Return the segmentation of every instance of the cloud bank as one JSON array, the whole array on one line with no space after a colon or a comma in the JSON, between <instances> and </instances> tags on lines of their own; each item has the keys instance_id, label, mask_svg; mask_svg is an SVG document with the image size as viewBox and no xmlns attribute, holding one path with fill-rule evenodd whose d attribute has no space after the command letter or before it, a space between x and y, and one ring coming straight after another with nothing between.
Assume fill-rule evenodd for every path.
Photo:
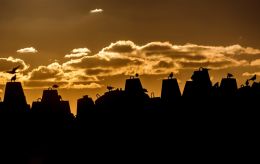
<instances>
[{"instance_id":1,"label":"cloud bank","mask_svg":"<svg viewBox=\"0 0 260 164\"><path fill-rule=\"evenodd\" d=\"M173 71L176 74L190 70L198 69L200 67L206 67L218 71L225 71L229 69L233 70L246 68L252 71L245 71L240 75L248 76L255 73L260 75L260 50L250 47L244 47L240 45L220 46L209 46L193 44L176 45L169 42L151 42L144 45L138 45L131 41L117 41L100 50L97 54L89 55L92 52L87 48L81 48L73 49L70 53L72 54L65 55L66 61L62 63L54 62L48 65L44 65L34 68L24 75L23 79L30 87L50 86L54 83L60 84L61 88L72 88L77 89L88 88L100 88L104 86L103 79L108 79L113 76L133 75L137 73L141 75L166 75ZM18 63L23 66L23 71L29 67L20 59L11 58L0 58L0 63L2 66L2 70L9 69L12 64L16 65Z\"/></svg>"}]
</instances>

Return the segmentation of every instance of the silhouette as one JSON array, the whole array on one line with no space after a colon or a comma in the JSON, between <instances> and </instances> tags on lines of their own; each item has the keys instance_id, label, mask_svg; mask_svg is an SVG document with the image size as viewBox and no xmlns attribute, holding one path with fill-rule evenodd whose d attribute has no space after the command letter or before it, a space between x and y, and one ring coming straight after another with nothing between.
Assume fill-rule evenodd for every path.
<instances>
[{"instance_id":1,"label":"silhouette","mask_svg":"<svg viewBox=\"0 0 260 164\"><path fill-rule=\"evenodd\" d=\"M6 73L12 74L16 74L18 72L16 72L20 67L20 65L16 67L9 71L6 71Z\"/></svg>"},{"instance_id":2,"label":"silhouette","mask_svg":"<svg viewBox=\"0 0 260 164\"><path fill-rule=\"evenodd\" d=\"M210 70L201 67L198 71L194 71L194 72L191 78L193 80L191 81L187 81L184 89L183 96L188 97L203 97L208 96L210 95L210 91L212 87L212 83L210 79L208 71Z\"/></svg>"},{"instance_id":3,"label":"silhouette","mask_svg":"<svg viewBox=\"0 0 260 164\"><path fill-rule=\"evenodd\" d=\"M250 81L255 81L257 79L257 75L254 75L253 77L248 80Z\"/></svg>"},{"instance_id":4,"label":"silhouette","mask_svg":"<svg viewBox=\"0 0 260 164\"><path fill-rule=\"evenodd\" d=\"M235 78L231 78L234 77L233 75L229 73L227 76L227 78L223 78L220 85L221 95L225 97L232 97L236 96L236 93L238 89L237 84L237 82Z\"/></svg>"},{"instance_id":5,"label":"silhouette","mask_svg":"<svg viewBox=\"0 0 260 164\"><path fill-rule=\"evenodd\" d=\"M168 79L173 79L174 75L172 71L168 77Z\"/></svg>"},{"instance_id":6,"label":"silhouette","mask_svg":"<svg viewBox=\"0 0 260 164\"><path fill-rule=\"evenodd\" d=\"M107 86L108 91L112 91L114 88L115 87L109 86Z\"/></svg>"},{"instance_id":7,"label":"silhouette","mask_svg":"<svg viewBox=\"0 0 260 164\"><path fill-rule=\"evenodd\" d=\"M219 88L219 82L218 82L214 84L213 88Z\"/></svg>"},{"instance_id":8,"label":"silhouette","mask_svg":"<svg viewBox=\"0 0 260 164\"><path fill-rule=\"evenodd\" d=\"M234 75L230 73L228 73L227 76L228 79L234 77Z\"/></svg>"},{"instance_id":9,"label":"silhouette","mask_svg":"<svg viewBox=\"0 0 260 164\"><path fill-rule=\"evenodd\" d=\"M249 86L249 80L246 81L246 86Z\"/></svg>"},{"instance_id":10,"label":"silhouette","mask_svg":"<svg viewBox=\"0 0 260 164\"><path fill-rule=\"evenodd\" d=\"M244 85L238 88L236 78L230 74L221 80L221 83L217 82L212 86L212 82L209 75L209 69L205 68L201 68L194 71L190 81L186 82L184 90L182 95L179 86L178 81L172 73L162 81L161 97L156 97L153 91L150 98L147 90L143 86L139 75L125 80L125 88L121 89L115 89L111 86L107 86L108 91L103 94L97 94L96 102L87 95L77 100L77 115L75 116L71 113L69 101L64 101L57 91L58 85L54 85L50 88L43 91L42 97L34 101L31 108L27 103L25 95L21 83L14 80L6 83L3 102L0 101L0 125L2 137L5 137L2 141L1 147L9 156L2 155L12 163L33 163L35 159L43 163L86 163L93 154L99 157L112 151L111 147L116 148L116 158L122 155L130 155L125 159L134 158L132 152L128 154L132 149L141 154L145 151L149 152L149 158L153 152L155 157L165 149L161 148L158 149L158 145L169 145L180 150L187 141L186 149L189 144L195 142L201 144L205 140L212 140L216 142L221 139L222 135L226 136L231 135L232 140L240 136L242 130L247 131L246 136L259 127L257 123L259 114L258 108L260 96L260 83L256 81L256 76L246 81ZM82 153L82 150L90 150L89 154ZM212 139L211 136L216 136L217 139ZM142 150L138 148L143 145ZM233 136L232 132L237 132ZM175 145L170 145L173 141ZM12 151L7 151L9 147ZM179 141L181 144L178 148Z\"/></svg>"},{"instance_id":11,"label":"silhouette","mask_svg":"<svg viewBox=\"0 0 260 164\"><path fill-rule=\"evenodd\" d=\"M20 113L28 111L30 107L29 106L27 103L26 99L22 86L20 82L8 82L6 85L4 97L3 103L5 107L4 106L6 112L11 112Z\"/></svg>"},{"instance_id":12,"label":"silhouette","mask_svg":"<svg viewBox=\"0 0 260 164\"><path fill-rule=\"evenodd\" d=\"M181 94L178 83L177 79L173 78L173 73L171 73L168 78L169 79L164 79L162 85L161 97L162 101L164 101L166 103L174 103L174 102L176 103L181 96Z\"/></svg>"},{"instance_id":13,"label":"silhouette","mask_svg":"<svg viewBox=\"0 0 260 164\"><path fill-rule=\"evenodd\" d=\"M11 82L15 82L17 77L16 76L15 74L11 79Z\"/></svg>"},{"instance_id":14,"label":"silhouette","mask_svg":"<svg viewBox=\"0 0 260 164\"><path fill-rule=\"evenodd\" d=\"M52 88L57 89L60 87L56 84L55 83L52 87Z\"/></svg>"},{"instance_id":15,"label":"silhouette","mask_svg":"<svg viewBox=\"0 0 260 164\"><path fill-rule=\"evenodd\" d=\"M203 71L207 71L207 73L210 69L211 71L211 69L201 67L200 69Z\"/></svg>"}]
</instances>

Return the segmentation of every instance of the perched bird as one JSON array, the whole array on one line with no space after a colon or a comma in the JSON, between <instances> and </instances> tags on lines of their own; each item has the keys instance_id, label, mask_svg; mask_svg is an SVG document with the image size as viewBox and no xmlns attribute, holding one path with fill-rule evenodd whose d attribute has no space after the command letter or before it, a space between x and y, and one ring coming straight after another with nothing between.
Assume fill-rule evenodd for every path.
<instances>
[{"instance_id":1,"label":"perched bird","mask_svg":"<svg viewBox=\"0 0 260 164\"><path fill-rule=\"evenodd\" d=\"M111 91L115 88L111 86L107 86L107 88L110 92Z\"/></svg>"},{"instance_id":2,"label":"perched bird","mask_svg":"<svg viewBox=\"0 0 260 164\"><path fill-rule=\"evenodd\" d=\"M174 75L172 71L168 77L169 79L173 79Z\"/></svg>"},{"instance_id":3,"label":"perched bird","mask_svg":"<svg viewBox=\"0 0 260 164\"><path fill-rule=\"evenodd\" d=\"M257 75L255 75L250 79L248 80L250 81L255 81L257 79Z\"/></svg>"},{"instance_id":4,"label":"perched bird","mask_svg":"<svg viewBox=\"0 0 260 164\"><path fill-rule=\"evenodd\" d=\"M52 87L52 88L57 89L60 87L56 84L55 83Z\"/></svg>"},{"instance_id":5,"label":"perched bird","mask_svg":"<svg viewBox=\"0 0 260 164\"><path fill-rule=\"evenodd\" d=\"M18 72L16 72L20 67L20 65L16 67L9 71L6 71L6 73L12 74L16 74Z\"/></svg>"},{"instance_id":6,"label":"perched bird","mask_svg":"<svg viewBox=\"0 0 260 164\"><path fill-rule=\"evenodd\" d=\"M245 86L249 86L249 80L247 80L245 84L247 85Z\"/></svg>"},{"instance_id":7,"label":"perched bird","mask_svg":"<svg viewBox=\"0 0 260 164\"><path fill-rule=\"evenodd\" d=\"M211 69L201 67L201 70L204 71L209 71Z\"/></svg>"},{"instance_id":8,"label":"perched bird","mask_svg":"<svg viewBox=\"0 0 260 164\"><path fill-rule=\"evenodd\" d=\"M15 82L17 77L16 76L15 74L11 79L11 82Z\"/></svg>"},{"instance_id":9,"label":"perched bird","mask_svg":"<svg viewBox=\"0 0 260 164\"><path fill-rule=\"evenodd\" d=\"M227 76L227 78L231 78L235 76L234 75L230 73L228 73Z\"/></svg>"}]
</instances>

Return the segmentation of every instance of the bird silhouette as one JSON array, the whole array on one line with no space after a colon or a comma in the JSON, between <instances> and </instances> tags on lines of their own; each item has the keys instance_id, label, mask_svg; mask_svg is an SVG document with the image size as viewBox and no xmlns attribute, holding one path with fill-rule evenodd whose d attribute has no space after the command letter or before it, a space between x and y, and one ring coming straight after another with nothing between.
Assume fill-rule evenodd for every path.
<instances>
[{"instance_id":1,"label":"bird silhouette","mask_svg":"<svg viewBox=\"0 0 260 164\"><path fill-rule=\"evenodd\" d=\"M11 82L15 82L17 77L16 76L15 74L11 79Z\"/></svg>"},{"instance_id":2,"label":"bird silhouette","mask_svg":"<svg viewBox=\"0 0 260 164\"><path fill-rule=\"evenodd\" d=\"M249 80L246 81L246 86L249 86Z\"/></svg>"},{"instance_id":3,"label":"bird silhouette","mask_svg":"<svg viewBox=\"0 0 260 164\"><path fill-rule=\"evenodd\" d=\"M9 71L6 71L6 73L12 74L16 74L18 72L16 72L20 67L20 65L16 67Z\"/></svg>"},{"instance_id":4,"label":"bird silhouette","mask_svg":"<svg viewBox=\"0 0 260 164\"><path fill-rule=\"evenodd\" d=\"M202 67L199 69L202 71L207 71L212 70L207 68Z\"/></svg>"},{"instance_id":5,"label":"bird silhouette","mask_svg":"<svg viewBox=\"0 0 260 164\"><path fill-rule=\"evenodd\" d=\"M172 71L168 77L169 79L173 79L174 75Z\"/></svg>"},{"instance_id":6,"label":"bird silhouette","mask_svg":"<svg viewBox=\"0 0 260 164\"><path fill-rule=\"evenodd\" d=\"M107 88L109 91L109 92L113 90L115 88L111 86L107 86Z\"/></svg>"},{"instance_id":7,"label":"bird silhouette","mask_svg":"<svg viewBox=\"0 0 260 164\"><path fill-rule=\"evenodd\" d=\"M228 73L227 76L227 78L231 78L235 76L234 75L230 73Z\"/></svg>"},{"instance_id":8,"label":"bird silhouette","mask_svg":"<svg viewBox=\"0 0 260 164\"><path fill-rule=\"evenodd\" d=\"M55 83L52 87L52 88L57 89L60 87L56 84Z\"/></svg>"},{"instance_id":9,"label":"bird silhouette","mask_svg":"<svg viewBox=\"0 0 260 164\"><path fill-rule=\"evenodd\" d=\"M253 77L248 80L250 81L255 81L257 79L257 75L254 75Z\"/></svg>"}]
</instances>

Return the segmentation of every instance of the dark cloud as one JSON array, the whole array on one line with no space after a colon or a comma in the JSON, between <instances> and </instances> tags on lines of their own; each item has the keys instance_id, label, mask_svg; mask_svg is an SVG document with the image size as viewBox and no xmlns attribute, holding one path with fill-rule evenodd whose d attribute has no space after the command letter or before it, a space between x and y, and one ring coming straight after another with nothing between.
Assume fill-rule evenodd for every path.
<instances>
[{"instance_id":1,"label":"dark cloud","mask_svg":"<svg viewBox=\"0 0 260 164\"><path fill-rule=\"evenodd\" d=\"M109 74L114 70L110 69L103 69L99 68L95 69L96 68L92 69L87 69L86 72L87 75L93 75L97 76L101 74L102 75Z\"/></svg>"},{"instance_id":2,"label":"dark cloud","mask_svg":"<svg viewBox=\"0 0 260 164\"><path fill-rule=\"evenodd\" d=\"M159 63L157 64L154 66L153 66L155 69L160 68L167 68L168 69L174 67L174 66L173 62L159 61L161 62L157 62Z\"/></svg>"},{"instance_id":3,"label":"dark cloud","mask_svg":"<svg viewBox=\"0 0 260 164\"><path fill-rule=\"evenodd\" d=\"M137 60L133 60L126 58L112 58L107 60L107 59L98 56L94 56L92 57L85 57L78 60L73 60L64 64L64 65L68 67L72 67L76 69L83 68L96 68L100 67L107 68L118 68L126 66L126 65L135 64L135 63L138 64L141 62Z\"/></svg>"},{"instance_id":4,"label":"dark cloud","mask_svg":"<svg viewBox=\"0 0 260 164\"><path fill-rule=\"evenodd\" d=\"M204 62L189 61L185 62L180 62L179 64L185 69L189 69L191 68L196 69L202 67L216 69L222 69L228 67L235 66L233 62L229 61L218 61L212 62L206 61Z\"/></svg>"}]
</instances>

